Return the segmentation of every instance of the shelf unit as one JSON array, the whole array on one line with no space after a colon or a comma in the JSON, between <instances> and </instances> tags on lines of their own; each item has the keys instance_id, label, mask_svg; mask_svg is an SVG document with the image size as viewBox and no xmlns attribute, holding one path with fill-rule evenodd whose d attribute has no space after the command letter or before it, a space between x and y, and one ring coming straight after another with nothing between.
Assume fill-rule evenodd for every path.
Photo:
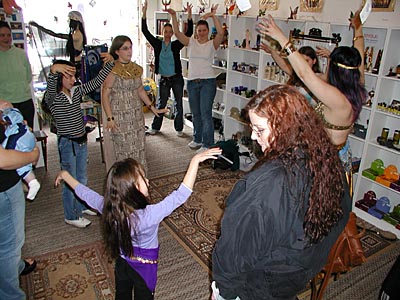
<instances>
[{"instance_id":1,"label":"shelf unit","mask_svg":"<svg viewBox=\"0 0 400 300\"><path fill-rule=\"evenodd\" d=\"M394 28L364 27L364 38L366 47L374 47L374 52L372 56L372 69L375 65L378 50L384 49L380 65L379 72L372 73L370 69L365 72L365 86L368 91L375 90L375 95L372 100L372 105L363 107L357 123L367 128L365 140L352 134L349 136L353 157L361 158L359 172L354 174L354 203L363 198L365 193L372 189L376 194L378 199L385 196L391 200L391 210L396 205L400 204L400 192L394 190L361 175L361 171L370 167L371 163L378 158L383 160L385 167L393 163L400 171L400 152L377 144L377 138L381 133L383 127L390 128L389 138L393 137L394 130L400 130L400 115L386 112L379 110L377 103L384 102L389 105L394 98L399 100L400 88L400 79L386 76L392 67L396 67L400 60L400 28ZM265 79L265 64L273 62L272 56L262 51L254 50L256 42L258 17L231 16L221 17L220 21L227 23L229 33L228 48L217 51L217 58L226 61L226 68L215 67L216 72L226 72L226 80L225 89L219 88L214 103L223 103L223 110L214 110L212 115L223 120L224 136L228 139L238 132L250 136L251 132L246 124L239 119L232 117L230 113L232 108L242 110L250 99L234 93L235 87L245 86L258 91L277 83L273 80ZM348 29L348 24L340 24L318 23L301 20L276 19L277 23L287 35L295 28L305 32L314 27L323 29L322 35L330 37L332 33L340 33L342 39L339 45L352 45L352 31ZM392 232L400 239L400 231L392 225L369 214L353 205L353 210L360 217L379 228ZM242 62L258 66L257 72L250 74L231 69L233 64ZM246 28L250 31L250 49L239 48L246 36ZM184 48L182 54L182 63L186 72L189 64ZM184 105L185 112L190 111L186 97ZM241 150L245 151L247 147L241 146ZM267 40L263 42L272 42Z\"/></svg>"}]
</instances>

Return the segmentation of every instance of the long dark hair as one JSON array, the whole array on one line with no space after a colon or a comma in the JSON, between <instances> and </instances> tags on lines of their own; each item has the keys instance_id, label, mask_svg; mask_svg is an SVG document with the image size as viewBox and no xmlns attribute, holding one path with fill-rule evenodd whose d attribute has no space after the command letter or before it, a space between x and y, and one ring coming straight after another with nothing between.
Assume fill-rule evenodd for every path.
<instances>
[{"instance_id":1,"label":"long dark hair","mask_svg":"<svg viewBox=\"0 0 400 300\"><path fill-rule=\"evenodd\" d=\"M315 73L321 73L318 57L316 52L312 47L308 46L304 46L298 49L299 53L308 57L314 60L315 58L316 62L313 64L312 69ZM287 83L287 84L295 86L301 86L305 87L304 83L301 80L296 73L296 72L293 71Z\"/></svg>"},{"instance_id":2,"label":"long dark hair","mask_svg":"<svg viewBox=\"0 0 400 300\"><path fill-rule=\"evenodd\" d=\"M73 43L73 39L72 35L74 31L75 31L78 27L83 36L83 46L87 44L87 39L84 28L83 24L79 21L71 19L70 18L69 25L69 29L68 38L66 46L66 51L68 56L69 54L70 58L70 61L74 63L75 63L75 55L76 57L75 49Z\"/></svg>"},{"instance_id":3,"label":"long dark hair","mask_svg":"<svg viewBox=\"0 0 400 300\"><path fill-rule=\"evenodd\" d=\"M280 159L288 170L296 166L297 161L305 158L307 175L312 184L310 195L308 202L309 206L305 214L303 226L306 236L313 242L317 242L327 235L340 219L344 213L341 207L341 199L344 191L343 180L343 168L336 149L332 144L322 122L304 97L296 88L286 85L274 85L260 92L251 99L246 107L247 111L251 111L260 117L267 119L271 132L268 138L269 145L265 151L263 156L255 167L256 169L262 164L273 159Z\"/></svg>"},{"instance_id":4,"label":"long dark hair","mask_svg":"<svg viewBox=\"0 0 400 300\"><path fill-rule=\"evenodd\" d=\"M128 36L121 35L117 36L112 40L112 43L110 49L110 53L116 61L119 57L116 53L116 51L118 51L126 41L129 41L131 44L132 46L132 42L131 40Z\"/></svg>"},{"instance_id":5,"label":"long dark hair","mask_svg":"<svg viewBox=\"0 0 400 300\"><path fill-rule=\"evenodd\" d=\"M117 258L122 253L127 256L133 256L133 251L131 229L136 227L136 209L144 209L149 203L148 199L137 188L139 178L145 179L143 166L132 158L128 158L121 161L115 162L108 172L106 179L105 186L104 207L103 207L101 227L107 253L113 258Z\"/></svg>"},{"instance_id":6,"label":"long dark hair","mask_svg":"<svg viewBox=\"0 0 400 300\"><path fill-rule=\"evenodd\" d=\"M367 92L360 80L360 72L358 68L362 62L361 56L358 50L355 47L341 46L335 49L331 54L328 72L328 82L343 93L351 104L353 109L353 122L357 119L364 103L367 97Z\"/></svg>"},{"instance_id":7,"label":"long dark hair","mask_svg":"<svg viewBox=\"0 0 400 300\"><path fill-rule=\"evenodd\" d=\"M58 73L57 76L57 93L60 93L62 91L63 85L62 81L63 77L63 75L62 73ZM65 60L56 60L52 63L55 64L61 64L68 65L74 67L75 67L75 64L72 62Z\"/></svg>"}]
</instances>

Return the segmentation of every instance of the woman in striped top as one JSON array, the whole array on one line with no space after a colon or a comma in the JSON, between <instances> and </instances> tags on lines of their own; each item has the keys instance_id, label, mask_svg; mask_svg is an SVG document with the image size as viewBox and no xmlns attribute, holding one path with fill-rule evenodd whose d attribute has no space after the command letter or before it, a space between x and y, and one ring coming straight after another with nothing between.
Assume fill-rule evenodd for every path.
<instances>
[{"instance_id":1,"label":"woman in striped top","mask_svg":"<svg viewBox=\"0 0 400 300\"><path fill-rule=\"evenodd\" d=\"M73 63L65 60L61 60L55 61L51 67L47 83L47 90L44 100L49 107L56 124L58 140L58 148L60 157L61 169L66 170L74 176L77 180L83 184L87 184L87 137L83 121L83 117L80 104L82 100L82 96L99 88L113 68L114 64L112 56L106 52L101 54L105 64L96 78L82 85L74 86L76 80L75 75L75 67ZM82 216L83 212L93 216L94 213L86 208L74 195L73 191L66 186L63 187L62 195L64 210L64 219L67 224L82 228L87 227L91 222Z\"/></svg>"}]
</instances>

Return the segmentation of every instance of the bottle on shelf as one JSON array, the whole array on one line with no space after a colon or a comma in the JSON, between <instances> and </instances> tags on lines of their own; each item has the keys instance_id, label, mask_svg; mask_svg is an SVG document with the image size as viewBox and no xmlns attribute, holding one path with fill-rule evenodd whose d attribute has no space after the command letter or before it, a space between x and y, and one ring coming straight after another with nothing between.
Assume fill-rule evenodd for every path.
<instances>
[{"instance_id":1,"label":"bottle on shelf","mask_svg":"<svg viewBox=\"0 0 400 300\"><path fill-rule=\"evenodd\" d=\"M265 79L269 80L271 76L271 67L269 62L268 61L265 67L264 79Z\"/></svg>"}]
</instances>

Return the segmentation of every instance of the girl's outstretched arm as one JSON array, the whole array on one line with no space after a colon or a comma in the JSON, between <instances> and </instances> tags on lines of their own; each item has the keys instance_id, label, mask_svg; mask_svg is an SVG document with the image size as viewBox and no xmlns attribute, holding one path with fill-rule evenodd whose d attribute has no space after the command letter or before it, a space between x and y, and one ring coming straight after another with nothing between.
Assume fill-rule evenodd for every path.
<instances>
[{"instance_id":1,"label":"girl's outstretched arm","mask_svg":"<svg viewBox=\"0 0 400 300\"><path fill-rule=\"evenodd\" d=\"M187 171L185 176L183 180L183 182L188 188L193 189L194 183L197 175L199 163L204 161L208 159L217 159L218 155L222 154L222 150L219 148L211 148L209 149L204 151L196 154L192 159L190 163Z\"/></svg>"},{"instance_id":2,"label":"girl's outstretched arm","mask_svg":"<svg viewBox=\"0 0 400 300\"><path fill-rule=\"evenodd\" d=\"M58 173L56 178L55 181L55 186L58 187L62 182L63 181L67 184L74 190L80 183L73 177L71 175L68 171L64 170L63 170Z\"/></svg>"},{"instance_id":3,"label":"girl's outstretched arm","mask_svg":"<svg viewBox=\"0 0 400 300\"><path fill-rule=\"evenodd\" d=\"M58 174L55 180L55 187L59 186L63 181L73 189L76 194L81 200L85 201L88 205L96 210L100 213L102 213L104 204L104 197L91 189L82 184L73 177L68 171L62 170Z\"/></svg>"}]
</instances>

